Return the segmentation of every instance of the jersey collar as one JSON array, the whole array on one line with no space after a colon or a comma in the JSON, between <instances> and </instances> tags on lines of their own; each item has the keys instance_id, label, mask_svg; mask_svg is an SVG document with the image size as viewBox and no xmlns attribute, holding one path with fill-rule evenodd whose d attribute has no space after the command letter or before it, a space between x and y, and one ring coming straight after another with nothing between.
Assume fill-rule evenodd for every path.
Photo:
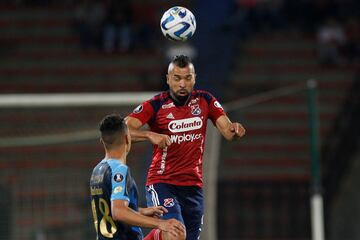
<instances>
[{"instance_id":1,"label":"jersey collar","mask_svg":"<svg viewBox=\"0 0 360 240\"><path fill-rule=\"evenodd\" d=\"M169 97L173 102L175 106L186 106L189 102L193 95L193 92L195 91L190 92L189 96L187 100L183 102L181 102L173 98L170 93L170 90L168 90L168 95Z\"/></svg>"}]
</instances>

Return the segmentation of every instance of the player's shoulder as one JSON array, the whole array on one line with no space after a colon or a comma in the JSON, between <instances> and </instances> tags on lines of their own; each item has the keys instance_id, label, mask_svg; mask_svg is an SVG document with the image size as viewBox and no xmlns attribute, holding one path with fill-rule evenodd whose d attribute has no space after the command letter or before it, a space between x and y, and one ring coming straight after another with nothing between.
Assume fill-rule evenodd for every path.
<instances>
[{"instance_id":1,"label":"player's shoulder","mask_svg":"<svg viewBox=\"0 0 360 240\"><path fill-rule=\"evenodd\" d=\"M117 172L121 172L122 174L126 174L128 171L128 166L124 164L117 160L113 159L108 159L110 160L106 160L106 161L110 168L113 174L116 174Z\"/></svg>"},{"instance_id":2,"label":"player's shoulder","mask_svg":"<svg viewBox=\"0 0 360 240\"><path fill-rule=\"evenodd\" d=\"M194 90L193 95L194 93L194 97L204 98L207 102L209 105L210 103L214 98L215 100L215 97L209 92L205 90Z\"/></svg>"},{"instance_id":3,"label":"player's shoulder","mask_svg":"<svg viewBox=\"0 0 360 240\"><path fill-rule=\"evenodd\" d=\"M169 92L167 91L163 91L165 92L162 92L154 96L149 100L147 101L152 102L160 102L167 101L169 98Z\"/></svg>"},{"instance_id":4,"label":"player's shoulder","mask_svg":"<svg viewBox=\"0 0 360 240\"><path fill-rule=\"evenodd\" d=\"M154 97L147 101L153 108L155 113L156 112L157 112L163 104L167 103L170 99L170 95L168 91L164 91L166 92L162 92L154 96Z\"/></svg>"}]
</instances>

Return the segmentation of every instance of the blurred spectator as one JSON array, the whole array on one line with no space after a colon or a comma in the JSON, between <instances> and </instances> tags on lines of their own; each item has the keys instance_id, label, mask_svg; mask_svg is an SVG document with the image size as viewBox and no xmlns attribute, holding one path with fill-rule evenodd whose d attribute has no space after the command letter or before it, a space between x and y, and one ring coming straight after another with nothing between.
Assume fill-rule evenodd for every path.
<instances>
[{"instance_id":1,"label":"blurred spectator","mask_svg":"<svg viewBox=\"0 0 360 240\"><path fill-rule=\"evenodd\" d=\"M257 21L259 25L260 30L270 30L277 29L281 28L284 24L285 20L283 16L283 4L284 6L283 0L257 0L258 2L258 6L256 9L256 16L258 19Z\"/></svg>"},{"instance_id":2,"label":"blurred spectator","mask_svg":"<svg viewBox=\"0 0 360 240\"><path fill-rule=\"evenodd\" d=\"M360 26L359 21L360 21L358 17L350 17L345 26L345 30L347 41L344 47L344 54L349 63L360 63Z\"/></svg>"},{"instance_id":3,"label":"blurred spectator","mask_svg":"<svg viewBox=\"0 0 360 240\"><path fill-rule=\"evenodd\" d=\"M338 15L337 10L337 6L330 0L299 0L297 1L285 1L284 11L287 19L289 21L288 25L294 25L298 27L303 31L309 33L313 33L317 31L322 22L330 16L335 17Z\"/></svg>"},{"instance_id":4,"label":"blurred spectator","mask_svg":"<svg viewBox=\"0 0 360 240\"><path fill-rule=\"evenodd\" d=\"M236 27L236 28L240 28L240 35L246 35L252 32L257 31L267 30L278 29L284 26L286 21L285 20L283 12L283 0L235 0L235 5L236 9L235 16L231 19ZM239 29L236 30L239 32Z\"/></svg>"},{"instance_id":5,"label":"blurred spectator","mask_svg":"<svg viewBox=\"0 0 360 240\"><path fill-rule=\"evenodd\" d=\"M156 37L161 37L160 29L159 26L160 14L161 13L157 14L158 8L155 4L149 3L145 3L138 4L134 4L133 8L134 14L134 19L133 23L134 27L134 45L137 50L150 50L156 48L158 43Z\"/></svg>"},{"instance_id":6,"label":"blurred spectator","mask_svg":"<svg viewBox=\"0 0 360 240\"><path fill-rule=\"evenodd\" d=\"M11 239L11 227L13 215L12 217L12 194L11 190L9 186L12 186L1 182L0 187L0 191L2 196L0 199L0 207L1 211L0 220L0 237L3 239Z\"/></svg>"},{"instance_id":7,"label":"blurred spectator","mask_svg":"<svg viewBox=\"0 0 360 240\"><path fill-rule=\"evenodd\" d=\"M318 27L324 22L324 20L328 21L329 18L336 19L338 19L338 8L336 4L331 0L314 0L316 1L312 1L312 3L309 7L313 9L312 19L308 19L313 22L312 23L313 26Z\"/></svg>"},{"instance_id":8,"label":"blurred spectator","mask_svg":"<svg viewBox=\"0 0 360 240\"><path fill-rule=\"evenodd\" d=\"M336 65L340 63L341 59L341 49L345 46L346 42L346 38L345 33L341 25L333 18L330 18L326 20L324 25L320 26L317 33L318 50L318 54L319 58L321 64L328 65Z\"/></svg>"},{"instance_id":9,"label":"blurred spectator","mask_svg":"<svg viewBox=\"0 0 360 240\"><path fill-rule=\"evenodd\" d=\"M113 53L115 50L119 50L121 52L125 52L129 51L133 43L132 16L133 18L132 9L129 1L125 0L111 0L109 5L107 7L105 20L104 25L102 38L103 42L103 48L106 53Z\"/></svg>"},{"instance_id":10,"label":"blurred spectator","mask_svg":"<svg viewBox=\"0 0 360 240\"><path fill-rule=\"evenodd\" d=\"M104 20L105 14L105 7L102 0L85 0L78 3L78 4L75 8L75 12L74 27L79 35L80 39L81 47L86 50L91 48L95 48L99 49L101 45L101 30L102 24Z\"/></svg>"}]
</instances>

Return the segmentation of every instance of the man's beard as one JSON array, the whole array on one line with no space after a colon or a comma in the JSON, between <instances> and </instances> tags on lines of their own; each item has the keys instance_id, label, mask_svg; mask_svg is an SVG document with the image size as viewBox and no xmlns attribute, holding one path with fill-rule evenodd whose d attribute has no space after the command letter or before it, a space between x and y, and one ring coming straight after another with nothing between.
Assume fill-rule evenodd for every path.
<instances>
[{"instance_id":1,"label":"man's beard","mask_svg":"<svg viewBox=\"0 0 360 240\"><path fill-rule=\"evenodd\" d=\"M189 97L189 94L185 95L179 95L181 96L177 95L176 96L177 100L181 103L185 103Z\"/></svg>"},{"instance_id":2,"label":"man's beard","mask_svg":"<svg viewBox=\"0 0 360 240\"><path fill-rule=\"evenodd\" d=\"M184 105L188 99L190 94L188 91L186 95L179 95L178 93L174 93L173 91L173 96L177 99L175 99L180 105Z\"/></svg>"}]
</instances>

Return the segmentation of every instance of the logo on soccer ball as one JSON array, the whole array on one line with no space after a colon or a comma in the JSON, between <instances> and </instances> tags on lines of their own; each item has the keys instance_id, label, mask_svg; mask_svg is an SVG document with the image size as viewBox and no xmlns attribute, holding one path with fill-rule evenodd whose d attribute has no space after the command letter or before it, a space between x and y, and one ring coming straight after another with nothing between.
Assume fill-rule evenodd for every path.
<instances>
[{"instance_id":1,"label":"logo on soccer ball","mask_svg":"<svg viewBox=\"0 0 360 240\"><path fill-rule=\"evenodd\" d=\"M164 13L161 19L160 24L161 29L164 36L170 40L177 41L185 41L191 37L192 37L195 32L196 28L196 21L194 16L192 12L184 7L177 6L171 8Z\"/></svg>"},{"instance_id":2,"label":"logo on soccer ball","mask_svg":"<svg viewBox=\"0 0 360 240\"><path fill-rule=\"evenodd\" d=\"M164 206L167 207L173 207L174 205L174 199L172 198L168 198L164 199Z\"/></svg>"},{"instance_id":3,"label":"logo on soccer ball","mask_svg":"<svg viewBox=\"0 0 360 240\"><path fill-rule=\"evenodd\" d=\"M143 108L143 105L142 104L138 106L133 110L133 113L137 113L135 114L142 112Z\"/></svg>"},{"instance_id":4,"label":"logo on soccer ball","mask_svg":"<svg viewBox=\"0 0 360 240\"><path fill-rule=\"evenodd\" d=\"M121 182L124 178L122 174L118 173L117 172L114 176L114 181L117 182Z\"/></svg>"}]
</instances>

